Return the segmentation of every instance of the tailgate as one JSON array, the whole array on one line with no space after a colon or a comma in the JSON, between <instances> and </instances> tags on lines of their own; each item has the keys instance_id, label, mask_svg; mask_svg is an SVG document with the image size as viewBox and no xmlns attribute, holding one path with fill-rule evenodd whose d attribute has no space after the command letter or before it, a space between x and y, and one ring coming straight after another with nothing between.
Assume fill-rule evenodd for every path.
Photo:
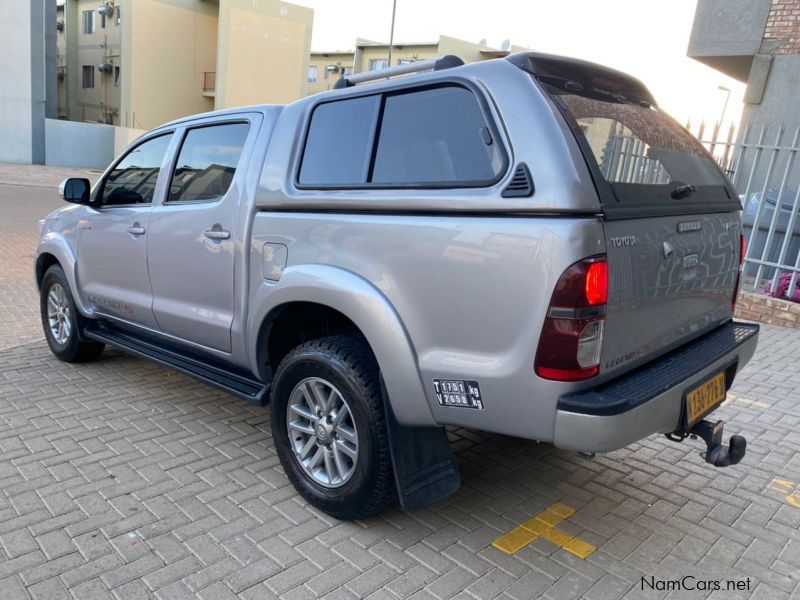
<instances>
[{"instance_id":1,"label":"tailgate","mask_svg":"<svg viewBox=\"0 0 800 600\"><path fill-rule=\"evenodd\" d=\"M559 109L574 136L592 175L602 207L609 279L606 318L599 373L603 381L669 351L731 319L734 290L737 284L740 248L740 206L734 188L702 145L674 120L658 108L643 84L624 74L584 62L562 62L531 55L526 66Z\"/></svg>"},{"instance_id":2,"label":"tailgate","mask_svg":"<svg viewBox=\"0 0 800 600\"><path fill-rule=\"evenodd\" d=\"M731 319L733 294L739 266L739 213L683 215L608 221L604 223L609 271L609 291L604 344L601 356L600 374L605 379L612 373L617 374L664 353Z\"/></svg>"}]
</instances>

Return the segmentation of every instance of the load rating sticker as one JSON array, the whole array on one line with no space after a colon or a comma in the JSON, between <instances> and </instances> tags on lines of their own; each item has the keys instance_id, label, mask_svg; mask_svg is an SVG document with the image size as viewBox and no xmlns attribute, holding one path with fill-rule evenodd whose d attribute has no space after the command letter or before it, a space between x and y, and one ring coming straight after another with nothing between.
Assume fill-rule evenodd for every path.
<instances>
[{"instance_id":1,"label":"load rating sticker","mask_svg":"<svg viewBox=\"0 0 800 600\"><path fill-rule=\"evenodd\" d=\"M434 379L433 384L438 403L442 406L453 407L471 408L480 410L484 409L478 381L458 380Z\"/></svg>"}]
</instances>

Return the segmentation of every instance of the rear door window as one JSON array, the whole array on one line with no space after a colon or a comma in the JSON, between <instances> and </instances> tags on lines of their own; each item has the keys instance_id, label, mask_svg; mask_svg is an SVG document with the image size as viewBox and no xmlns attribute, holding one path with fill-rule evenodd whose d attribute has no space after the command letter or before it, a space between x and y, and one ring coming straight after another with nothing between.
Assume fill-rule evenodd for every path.
<instances>
[{"instance_id":1,"label":"rear door window","mask_svg":"<svg viewBox=\"0 0 800 600\"><path fill-rule=\"evenodd\" d=\"M168 202L183 202L210 201L224 196L231 184L249 131L249 123L228 123L190 129L187 133L180 149L170 185Z\"/></svg>"}]
</instances>

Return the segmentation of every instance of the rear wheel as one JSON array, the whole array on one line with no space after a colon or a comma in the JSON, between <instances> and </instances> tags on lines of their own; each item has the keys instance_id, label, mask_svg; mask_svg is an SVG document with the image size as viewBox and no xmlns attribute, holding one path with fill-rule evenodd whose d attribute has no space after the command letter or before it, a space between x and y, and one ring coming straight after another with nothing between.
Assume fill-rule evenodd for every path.
<instances>
[{"instance_id":1,"label":"rear wheel","mask_svg":"<svg viewBox=\"0 0 800 600\"><path fill-rule=\"evenodd\" d=\"M104 348L104 344L93 341L84 341L79 339L79 329L81 318L77 311L67 280L62 268L58 265L53 265L48 269L43 278L40 290L40 310L43 327L47 342L54 355L61 360L67 362L81 362L91 360L100 355Z\"/></svg>"},{"instance_id":2,"label":"rear wheel","mask_svg":"<svg viewBox=\"0 0 800 600\"><path fill-rule=\"evenodd\" d=\"M308 502L330 515L340 519L355 519L379 512L393 499L394 486L377 363L364 339L354 335L337 335L307 342L295 348L283 360L276 371L271 401L271 425L274 442L283 467L293 485Z\"/></svg>"}]
</instances>

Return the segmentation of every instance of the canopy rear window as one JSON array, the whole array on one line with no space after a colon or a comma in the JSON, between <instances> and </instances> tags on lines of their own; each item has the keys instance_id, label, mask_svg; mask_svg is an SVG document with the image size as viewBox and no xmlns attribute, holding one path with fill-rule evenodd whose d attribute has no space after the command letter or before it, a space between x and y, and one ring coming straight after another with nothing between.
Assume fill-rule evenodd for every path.
<instances>
[{"instance_id":1,"label":"canopy rear window","mask_svg":"<svg viewBox=\"0 0 800 600\"><path fill-rule=\"evenodd\" d=\"M621 217L666 214L681 214L741 210L730 185L713 159L698 141L674 120L645 100L627 96L621 92L551 76L538 76L539 81L556 102L573 131L595 179L606 213Z\"/></svg>"}]
</instances>

